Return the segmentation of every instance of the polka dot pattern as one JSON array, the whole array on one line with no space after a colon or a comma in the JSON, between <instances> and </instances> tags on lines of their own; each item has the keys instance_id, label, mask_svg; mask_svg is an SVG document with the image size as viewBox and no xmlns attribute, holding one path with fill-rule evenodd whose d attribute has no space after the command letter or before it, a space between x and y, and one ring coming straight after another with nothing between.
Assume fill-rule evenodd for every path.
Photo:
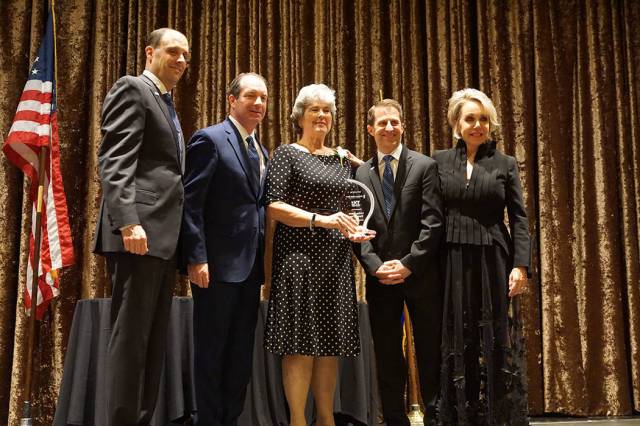
<instances>
[{"instance_id":1,"label":"polka dot pattern","mask_svg":"<svg viewBox=\"0 0 640 426\"><path fill-rule=\"evenodd\" d=\"M358 356L360 349L356 293L350 241L333 229L316 228L314 233L307 227L290 227L278 222L275 232L273 250L272 281L264 343L265 349L276 354L293 354L315 356ZM281 201L308 211L329 213L337 212L347 188L346 178L350 177L351 168L347 161L342 164L337 156L313 155L284 144L276 149L270 164L267 184L266 203Z\"/></svg>"}]
</instances>

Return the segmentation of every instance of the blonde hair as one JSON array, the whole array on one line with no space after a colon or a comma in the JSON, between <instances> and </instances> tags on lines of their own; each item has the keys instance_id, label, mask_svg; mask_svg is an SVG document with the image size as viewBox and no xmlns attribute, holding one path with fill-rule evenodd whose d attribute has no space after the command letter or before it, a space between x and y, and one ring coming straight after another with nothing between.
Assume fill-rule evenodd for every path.
<instances>
[{"instance_id":1,"label":"blonde hair","mask_svg":"<svg viewBox=\"0 0 640 426\"><path fill-rule=\"evenodd\" d=\"M457 124L460 118L460 112L462 107L466 102L475 101L481 104L490 121L490 132L492 133L498 130L500 126L497 116L497 112L493 103L489 97L486 94L479 90L471 88L467 88L454 92L448 101L448 105L447 120L453 131L453 134L456 139L462 138L457 129Z\"/></svg>"}]
</instances>

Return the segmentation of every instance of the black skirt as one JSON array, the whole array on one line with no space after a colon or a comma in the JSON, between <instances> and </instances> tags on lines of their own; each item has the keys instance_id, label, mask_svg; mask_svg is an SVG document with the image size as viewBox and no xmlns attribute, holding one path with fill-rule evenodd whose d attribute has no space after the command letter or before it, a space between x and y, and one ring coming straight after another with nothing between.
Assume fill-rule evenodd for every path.
<instances>
[{"instance_id":1,"label":"black skirt","mask_svg":"<svg viewBox=\"0 0 640 426\"><path fill-rule=\"evenodd\" d=\"M524 347L518 297L508 298L508 279L513 263L500 245L447 244L446 246L444 263L445 293L443 316L441 390L438 412L440 425L527 425L527 401L524 366Z\"/></svg>"}]
</instances>

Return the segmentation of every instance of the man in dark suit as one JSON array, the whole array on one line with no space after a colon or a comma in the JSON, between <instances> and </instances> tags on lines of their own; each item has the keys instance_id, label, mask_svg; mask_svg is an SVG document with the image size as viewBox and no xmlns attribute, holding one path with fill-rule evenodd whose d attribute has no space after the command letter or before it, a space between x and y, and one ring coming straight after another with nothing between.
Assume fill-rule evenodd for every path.
<instances>
[{"instance_id":1,"label":"man in dark suit","mask_svg":"<svg viewBox=\"0 0 640 426\"><path fill-rule=\"evenodd\" d=\"M257 141L256 128L266 114L267 102L267 89L265 79L256 73L245 73L237 76L226 91L231 114L222 122L198 131L192 136L187 152L185 179L185 213L183 225L183 252L186 262L194 300L193 316L195 348L196 388L199 425L234 425L243 409L246 389L251 373L254 333L259 306L260 286L263 282L264 210L262 202L268 157L267 150Z\"/></svg>"},{"instance_id":2,"label":"man in dark suit","mask_svg":"<svg viewBox=\"0 0 640 426\"><path fill-rule=\"evenodd\" d=\"M397 101L386 99L375 104L368 112L368 133L374 138L377 149L375 156L359 167L355 178L370 188L375 195L375 210L368 227L377 232L376 238L361 244L357 255L366 272L366 292L377 366L378 380L385 421L390 426L409 425L403 397L407 371L402 348L403 329L402 316L405 302L412 322L423 402L427 407L425 422L434 421L435 403L438 389L441 316L441 287L439 281L437 253L443 229L442 201L436 163L429 157L410 150L401 143L403 128L402 108Z\"/></svg>"},{"instance_id":3,"label":"man in dark suit","mask_svg":"<svg viewBox=\"0 0 640 426\"><path fill-rule=\"evenodd\" d=\"M108 415L110 425L146 425L150 421L155 407L166 348L166 331L175 277L176 251L181 222L184 193L182 179L184 145L180 127L170 93L186 70L189 51L188 41L184 35L172 29L162 28L152 32L145 47L146 61L145 71L139 77L125 76L116 82L105 99L102 114L102 141L98 155L102 192L102 200L94 242L94 253L104 254L112 283L112 306L111 311L112 331L107 353Z\"/></svg>"}]
</instances>

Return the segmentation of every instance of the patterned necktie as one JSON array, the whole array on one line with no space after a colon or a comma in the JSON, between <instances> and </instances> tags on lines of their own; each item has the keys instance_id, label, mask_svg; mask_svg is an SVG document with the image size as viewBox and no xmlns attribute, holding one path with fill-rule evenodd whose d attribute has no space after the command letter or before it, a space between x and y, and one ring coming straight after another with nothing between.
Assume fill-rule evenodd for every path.
<instances>
[{"instance_id":1,"label":"patterned necktie","mask_svg":"<svg viewBox=\"0 0 640 426\"><path fill-rule=\"evenodd\" d=\"M247 145L247 151L250 162L251 172L255 182L259 185L260 183L260 161L258 153L255 146L254 140L252 136L248 136L246 139Z\"/></svg>"},{"instance_id":2,"label":"patterned necktie","mask_svg":"<svg viewBox=\"0 0 640 426\"><path fill-rule=\"evenodd\" d=\"M393 191L394 189L394 181L393 172L391 166L391 160L393 160L393 155L385 155L383 158L385 165L383 175L383 192L385 208L385 213L388 220L390 218L394 195Z\"/></svg>"},{"instance_id":3,"label":"patterned necktie","mask_svg":"<svg viewBox=\"0 0 640 426\"><path fill-rule=\"evenodd\" d=\"M177 144L178 155L182 171L184 172L184 146L181 128L177 115L173 101L169 92L162 95L161 96L166 104L171 118L178 133L178 146Z\"/></svg>"}]
</instances>

